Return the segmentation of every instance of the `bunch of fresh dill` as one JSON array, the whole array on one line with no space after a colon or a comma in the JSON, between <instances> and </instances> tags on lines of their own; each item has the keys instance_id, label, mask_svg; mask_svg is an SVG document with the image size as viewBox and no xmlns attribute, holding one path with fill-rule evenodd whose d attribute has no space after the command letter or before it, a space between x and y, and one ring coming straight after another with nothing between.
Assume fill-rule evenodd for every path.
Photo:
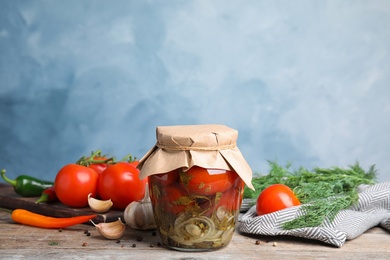
<instances>
[{"instance_id":1,"label":"bunch of fresh dill","mask_svg":"<svg viewBox=\"0 0 390 260\"><path fill-rule=\"evenodd\" d=\"M283 229L290 229L308 227L315 227L320 225L326 220L332 221L339 211L351 207L358 199L358 192L357 187L362 184L372 184L376 183L377 172L374 165L370 167L367 172L361 168L358 162L346 169L338 167L328 168L315 168L310 171L302 167L297 170L290 171L291 164L290 163L283 167L276 163L269 161L271 168L269 174L253 178L252 182L256 190L254 191L246 187L244 191L244 198L248 198L256 200L262 190L273 184L280 183L289 186L294 192L302 204L303 215L291 221L284 224Z\"/></svg>"}]
</instances>

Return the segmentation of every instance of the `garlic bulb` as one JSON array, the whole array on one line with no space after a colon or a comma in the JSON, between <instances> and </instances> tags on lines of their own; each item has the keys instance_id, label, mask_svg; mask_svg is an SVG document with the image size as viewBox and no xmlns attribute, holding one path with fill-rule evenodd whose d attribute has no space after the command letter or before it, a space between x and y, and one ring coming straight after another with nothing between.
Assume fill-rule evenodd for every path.
<instances>
[{"instance_id":1,"label":"garlic bulb","mask_svg":"<svg viewBox=\"0 0 390 260\"><path fill-rule=\"evenodd\" d=\"M112 207L113 203L111 200L112 199L106 200L99 200L92 197L91 198L92 193L91 192L88 196L88 202L89 206L93 211L98 213L102 213L106 212Z\"/></svg>"},{"instance_id":2,"label":"garlic bulb","mask_svg":"<svg viewBox=\"0 0 390 260\"><path fill-rule=\"evenodd\" d=\"M146 184L145 190L145 194L142 200L138 201L131 202L126 208L124 212L124 219L127 225L135 229L146 230L156 229L155 218L154 220L153 210L149 194L148 184Z\"/></svg>"},{"instance_id":3,"label":"garlic bulb","mask_svg":"<svg viewBox=\"0 0 390 260\"><path fill-rule=\"evenodd\" d=\"M125 225L121 220L119 217L118 220L114 222L106 223L102 223L96 224L91 220L90 219L91 222L96 228L101 235L108 239L117 239L121 237L124 234L126 226Z\"/></svg>"}]
</instances>

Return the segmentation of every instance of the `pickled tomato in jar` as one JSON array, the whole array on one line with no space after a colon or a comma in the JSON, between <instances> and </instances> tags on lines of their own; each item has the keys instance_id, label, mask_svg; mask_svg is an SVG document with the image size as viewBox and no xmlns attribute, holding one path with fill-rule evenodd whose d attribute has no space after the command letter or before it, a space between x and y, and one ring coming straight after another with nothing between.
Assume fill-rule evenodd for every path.
<instances>
[{"instance_id":1,"label":"pickled tomato in jar","mask_svg":"<svg viewBox=\"0 0 390 260\"><path fill-rule=\"evenodd\" d=\"M208 169L196 166L192 166L187 172L179 169L166 173L153 175L149 176L150 190L150 194L156 221L163 243L172 248L185 251L206 251L215 249L226 246L230 241L234 232L243 194L244 187L244 183L236 172L227 170L213 169Z\"/></svg>"},{"instance_id":2,"label":"pickled tomato in jar","mask_svg":"<svg viewBox=\"0 0 390 260\"><path fill-rule=\"evenodd\" d=\"M230 242L234 233L240 209L245 185L252 189L252 170L241 153L237 145L238 131L223 125L210 124L204 125L160 126L156 128L156 135L157 141L154 147L147 152L139 162L140 178L148 177L150 194L156 225L163 243L170 248L181 251L210 251L224 247Z\"/></svg>"}]
</instances>

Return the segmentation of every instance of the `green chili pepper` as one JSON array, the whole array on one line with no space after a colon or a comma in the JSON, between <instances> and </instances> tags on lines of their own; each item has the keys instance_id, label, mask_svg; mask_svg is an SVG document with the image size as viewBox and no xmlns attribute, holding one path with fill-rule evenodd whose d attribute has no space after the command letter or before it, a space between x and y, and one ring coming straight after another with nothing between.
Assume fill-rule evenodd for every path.
<instances>
[{"instance_id":1,"label":"green chili pepper","mask_svg":"<svg viewBox=\"0 0 390 260\"><path fill-rule=\"evenodd\" d=\"M5 176L5 169L1 170L1 175L2 177L5 181L13 186L16 193L24 197L31 197L40 196L44 190L54 185L54 183L53 182L41 180L27 175L22 175L18 176L15 180L12 180Z\"/></svg>"}]
</instances>

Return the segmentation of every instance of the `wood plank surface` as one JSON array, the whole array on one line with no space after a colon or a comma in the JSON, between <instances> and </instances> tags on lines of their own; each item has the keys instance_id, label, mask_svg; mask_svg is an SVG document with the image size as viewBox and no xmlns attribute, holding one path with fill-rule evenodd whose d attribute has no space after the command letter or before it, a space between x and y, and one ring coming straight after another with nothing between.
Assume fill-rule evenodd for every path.
<instances>
[{"instance_id":1,"label":"wood plank surface","mask_svg":"<svg viewBox=\"0 0 390 260\"><path fill-rule=\"evenodd\" d=\"M152 257L160 260L171 259L183 260L208 259L216 260L222 259L299 259L390 259L390 234L379 227L375 227L352 241L347 241L343 247L337 248L320 242L290 237L245 236L236 232L230 244L224 248L209 252L183 252L175 251L159 245L160 239L153 231L138 231L127 227L125 234L120 240L108 240L104 238L91 225L78 225L63 230L43 229L15 224L11 219L9 213L0 211L0 259L63 259L148 259ZM90 236L85 235L85 229L89 232ZM260 240L260 244L255 243Z\"/></svg>"},{"instance_id":2,"label":"wood plank surface","mask_svg":"<svg viewBox=\"0 0 390 260\"><path fill-rule=\"evenodd\" d=\"M70 217L84 215L96 214L89 207L81 208L72 208L65 205L59 202L51 203L42 203L36 204L35 202L39 197L23 197L19 195L14 191L12 186L7 184L0 183L0 208L13 209L20 208L28 210L36 213L43 214L48 216L57 217ZM115 221L119 217L123 217L123 211L114 210L110 210L109 212L102 214L97 214L97 218L93 219L95 223Z\"/></svg>"},{"instance_id":3,"label":"wood plank surface","mask_svg":"<svg viewBox=\"0 0 390 260\"><path fill-rule=\"evenodd\" d=\"M274 237L264 236L251 236L240 234L237 230L230 244L224 248L209 252L183 252L175 251L160 245L160 239L156 232L135 230L127 227L124 236L118 240L108 240L101 236L92 225L79 225L60 230L36 228L17 224L13 222L8 212L0 211L0 259L18 259L22 258L31 259L67 258L72 259L148 259L153 256L160 260L171 259L261 259L390 259L390 233L378 227L373 228L354 240L348 241L340 249L321 242L293 237L281 236ZM60 203L48 204L35 204L36 198L24 198L16 194L10 185L0 183L0 207L9 209L24 208L39 213L57 217L67 217L93 213L90 209L86 208L77 209L68 207ZM99 219L94 220L98 222L115 220L123 215L123 211L110 211L109 213L99 215ZM90 235L85 234L86 230Z\"/></svg>"}]
</instances>

